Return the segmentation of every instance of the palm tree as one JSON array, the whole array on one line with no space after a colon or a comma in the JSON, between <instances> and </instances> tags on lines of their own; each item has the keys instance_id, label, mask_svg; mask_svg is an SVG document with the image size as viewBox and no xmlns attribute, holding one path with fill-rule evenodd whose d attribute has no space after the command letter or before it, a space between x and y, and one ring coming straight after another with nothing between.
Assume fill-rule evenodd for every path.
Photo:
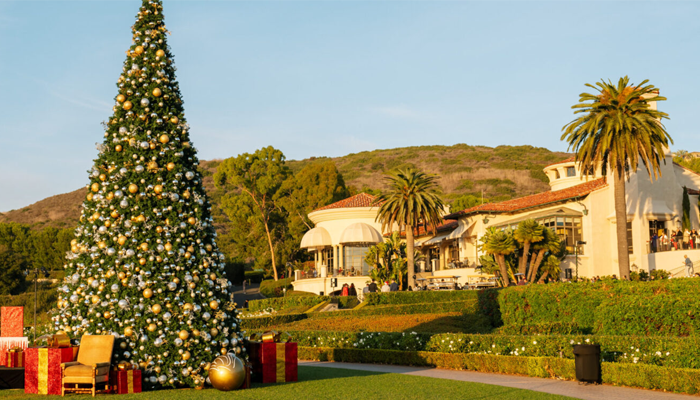
<instances>
[{"instance_id":1,"label":"palm tree","mask_svg":"<svg viewBox=\"0 0 700 400\"><path fill-rule=\"evenodd\" d=\"M538 271L546 253L548 252L552 255L556 255L564 251L565 248L558 235L550 228L544 228L543 233L543 240L533 244L532 248L534 261L531 260L530 264L530 268L528 281L534 283L536 279Z\"/></svg>"},{"instance_id":2,"label":"palm tree","mask_svg":"<svg viewBox=\"0 0 700 400\"><path fill-rule=\"evenodd\" d=\"M503 286L505 287L509 286L509 268L507 262L506 264L505 256L517 251L518 248L513 236L512 232L507 232L491 227L482 238L483 243L482 250L488 254L493 255L499 267Z\"/></svg>"},{"instance_id":3,"label":"palm tree","mask_svg":"<svg viewBox=\"0 0 700 400\"><path fill-rule=\"evenodd\" d=\"M615 85L610 81L597 82L595 86L589 84L585 85L596 90L597 94L581 93L578 104L572 106L575 114L584 114L561 128L564 132L561 139L567 141L570 149L574 150L581 170L595 170L600 165L605 176L610 171L614 177L614 197L619 269L621 277L629 278L629 257L626 225L627 215L625 193L625 180L638 169L640 158L652 180L660 176L660 163L664 158L665 150L672 141L661 122L662 118L668 118L668 114L652 109L648 102L662 101L667 99L658 95L658 90L646 80L637 85L629 83L629 77L623 77Z\"/></svg>"},{"instance_id":4,"label":"palm tree","mask_svg":"<svg viewBox=\"0 0 700 400\"><path fill-rule=\"evenodd\" d=\"M531 245L544 239L543 232L545 228L534 220L532 218L519 223L517 228L514 232L514 239L520 243L523 249L523 252L519 262L518 272L525 275L527 267Z\"/></svg>"},{"instance_id":5,"label":"palm tree","mask_svg":"<svg viewBox=\"0 0 700 400\"><path fill-rule=\"evenodd\" d=\"M380 196L375 200L374 204L381 204L376 219L382 222L382 231L391 230L396 223L400 230L405 230L407 247L406 251L407 259L408 284L415 287L414 276L414 230L420 223L430 226L435 230L442 220L443 203L436 191L437 189L436 177L427 175L414 169L399 170L386 178L389 188L388 192Z\"/></svg>"}]
</instances>

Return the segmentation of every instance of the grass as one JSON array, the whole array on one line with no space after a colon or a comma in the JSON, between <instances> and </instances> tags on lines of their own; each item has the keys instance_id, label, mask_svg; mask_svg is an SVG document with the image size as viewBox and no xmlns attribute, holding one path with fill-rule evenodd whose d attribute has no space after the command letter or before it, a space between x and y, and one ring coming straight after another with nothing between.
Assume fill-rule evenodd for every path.
<instances>
[{"instance_id":1,"label":"grass","mask_svg":"<svg viewBox=\"0 0 700 400\"><path fill-rule=\"evenodd\" d=\"M109 398L115 398L120 400L137 399L160 400L201 399L213 400L230 398L255 400L314 399L340 398L345 399L441 399L455 398L468 399L571 399L566 397L531 391L470 382L456 381L417 376L319 367L303 367L299 368L299 382L267 385L254 384L252 389L230 392L222 392L211 389L200 391L190 389L161 391L127 395L110 395ZM44 399L46 396L26 395L20 390L0 390L0 398L13 400L28 399ZM83 395L79 398L88 398Z\"/></svg>"}]
</instances>

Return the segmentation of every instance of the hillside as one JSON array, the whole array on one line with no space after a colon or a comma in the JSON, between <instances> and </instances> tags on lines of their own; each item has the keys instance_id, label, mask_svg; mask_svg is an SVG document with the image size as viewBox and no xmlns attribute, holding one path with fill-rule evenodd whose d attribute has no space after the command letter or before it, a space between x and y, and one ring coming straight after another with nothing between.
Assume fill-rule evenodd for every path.
<instances>
[{"instance_id":1,"label":"hillside","mask_svg":"<svg viewBox=\"0 0 700 400\"><path fill-rule=\"evenodd\" d=\"M446 201L450 203L461 196L470 195L480 198L483 190L484 198L492 200L503 200L549 190L548 180L542 171L543 166L568 158L569 154L530 146L499 146L495 148L459 144L452 146L422 146L360 152L330 159L334 161L349 187L356 191L379 191L385 188L383 177L388 170L413 166L427 173L436 174ZM18 210L0 213L0 222L16 222L40 228L50 226L62 228L76 226L80 213L80 206L86 190L82 188L69 193L53 196ZM212 200L215 221L220 234L225 234L226 220L218 206L223 193L215 188L212 177L221 160L200 162L204 185ZM302 160L291 160L287 163L292 170L297 171L310 163L323 158L312 158Z\"/></svg>"}]
</instances>

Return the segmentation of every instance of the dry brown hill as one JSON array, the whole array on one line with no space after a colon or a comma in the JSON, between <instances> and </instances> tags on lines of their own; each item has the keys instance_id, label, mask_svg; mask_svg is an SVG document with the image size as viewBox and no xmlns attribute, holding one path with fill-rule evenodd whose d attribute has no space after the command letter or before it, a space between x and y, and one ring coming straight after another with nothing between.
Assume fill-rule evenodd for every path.
<instances>
[{"instance_id":1,"label":"dry brown hill","mask_svg":"<svg viewBox=\"0 0 700 400\"><path fill-rule=\"evenodd\" d=\"M438 175L441 188L446 201L450 203L462 196L469 195L480 197L482 192L487 199L503 200L549 190L548 180L542 171L543 166L568 158L570 154L529 146L499 146L495 148L459 144L452 146L421 146L361 152L340 157L332 158L348 185L356 191L376 191L384 189L383 177L388 170L412 166L429 173ZM85 195L85 189L79 189L69 193L53 196L21 209L0 214L0 222L15 222L32 225L37 228L48 226L63 228L77 225L80 213L80 205ZM214 187L212 176L222 160L211 160L200 163L204 185L212 200L214 218L220 234L225 233L226 219L218 206L223 193ZM299 161L291 160L287 162L290 168L296 171L319 158L311 158Z\"/></svg>"}]
</instances>

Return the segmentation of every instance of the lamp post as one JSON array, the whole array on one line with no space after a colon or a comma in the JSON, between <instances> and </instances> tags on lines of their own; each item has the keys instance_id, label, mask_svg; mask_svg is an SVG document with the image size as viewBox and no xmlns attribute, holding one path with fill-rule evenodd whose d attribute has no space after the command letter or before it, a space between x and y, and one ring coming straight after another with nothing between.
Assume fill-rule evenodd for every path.
<instances>
[{"instance_id":1,"label":"lamp post","mask_svg":"<svg viewBox=\"0 0 700 400\"><path fill-rule=\"evenodd\" d=\"M34 308L34 312L33 321L34 319L33 328L33 344L36 345L37 318L37 314L38 292L38 279L39 269L40 269L46 278L48 278L49 274L47 270L43 267L35 267L34 272L34 287L35 291Z\"/></svg>"},{"instance_id":2,"label":"lamp post","mask_svg":"<svg viewBox=\"0 0 700 400\"><path fill-rule=\"evenodd\" d=\"M575 244L575 255L576 273L576 277L577 281L579 277L578 268L578 249L579 245L584 245L587 243L584 241L576 241Z\"/></svg>"}]
</instances>

